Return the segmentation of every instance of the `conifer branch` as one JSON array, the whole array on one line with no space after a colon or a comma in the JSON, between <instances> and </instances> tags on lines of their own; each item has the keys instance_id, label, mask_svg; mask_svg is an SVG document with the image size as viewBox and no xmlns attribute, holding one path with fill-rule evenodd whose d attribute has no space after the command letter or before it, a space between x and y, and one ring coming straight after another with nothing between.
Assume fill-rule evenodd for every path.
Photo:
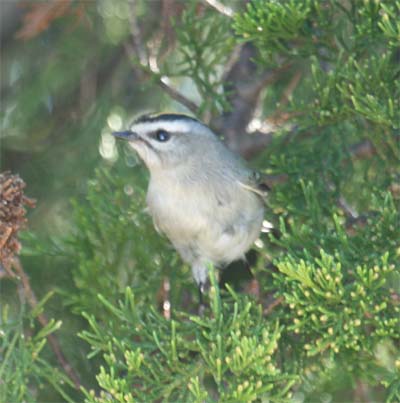
<instances>
[{"instance_id":1,"label":"conifer branch","mask_svg":"<svg viewBox=\"0 0 400 403\"><path fill-rule=\"evenodd\" d=\"M20 230L25 227L27 220L25 217L26 211L24 206L35 207L35 201L24 195L25 182L17 175L13 175L9 172L5 172L0 175L0 199L1 203L0 214L1 221L0 224L0 268L4 269L7 275L11 278L19 280L23 294L31 307L33 309L37 307L38 302L27 276L17 255L20 251L21 247L18 237ZM61 366L72 381L77 389L80 389L81 383L78 376L63 354L60 344L54 334L48 334L47 339ZM50 323L43 313L39 313L37 317L40 324L45 327ZM3 276L3 270L2 271L1 276Z\"/></svg>"},{"instance_id":2,"label":"conifer branch","mask_svg":"<svg viewBox=\"0 0 400 403\"><path fill-rule=\"evenodd\" d=\"M46 336L51 348L53 351L59 363L65 372L74 384L76 389L80 390L81 386L81 382L78 375L68 361L63 352L60 343L53 333ZM38 301L30 283L28 275L25 272L18 257L14 257L12 264L16 274L21 282L23 292L31 308L34 309L38 306ZM50 323L44 313L39 313L37 316L39 323L44 327Z\"/></svg>"}]
</instances>

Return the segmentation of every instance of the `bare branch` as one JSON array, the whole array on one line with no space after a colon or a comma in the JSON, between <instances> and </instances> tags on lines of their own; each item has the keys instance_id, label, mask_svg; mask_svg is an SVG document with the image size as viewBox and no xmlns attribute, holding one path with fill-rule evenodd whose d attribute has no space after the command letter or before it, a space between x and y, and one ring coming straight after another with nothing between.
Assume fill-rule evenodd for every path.
<instances>
[{"instance_id":1,"label":"bare branch","mask_svg":"<svg viewBox=\"0 0 400 403\"><path fill-rule=\"evenodd\" d=\"M199 107L196 103L190 100L181 93L172 87L168 85L162 77L157 81L158 84L170 97L183 105L194 114L196 115L198 113Z\"/></svg>"},{"instance_id":2,"label":"bare branch","mask_svg":"<svg viewBox=\"0 0 400 403\"><path fill-rule=\"evenodd\" d=\"M258 105L261 91L267 86L278 80L282 74L291 67L291 63L283 63L278 68L265 70L261 75L257 73L257 68L252 60L256 51L253 45L248 43L239 48L239 56L235 55L234 62L230 70L225 76L225 92L229 94L227 98L231 105L231 110L225 113L221 116L215 117L210 123L211 127L217 132L223 134L227 146L232 150L248 158L254 155L269 144L272 139L273 131L265 133L261 131L254 131L254 133L248 133L249 122L252 120Z\"/></svg>"},{"instance_id":3,"label":"bare branch","mask_svg":"<svg viewBox=\"0 0 400 403\"><path fill-rule=\"evenodd\" d=\"M283 107L287 105L291 96L296 88L300 82L302 75L302 71L297 71L293 76L286 87L280 99L278 107L272 115L268 117L268 121L274 124L279 124L283 123L295 115L292 113L282 112ZM299 112L295 113L299 115Z\"/></svg>"},{"instance_id":4,"label":"bare branch","mask_svg":"<svg viewBox=\"0 0 400 403\"><path fill-rule=\"evenodd\" d=\"M229 7L221 3L217 0L203 0L203 3L213 8L220 13L230 18L232 18L234 14L234 11Z\"/></svg>"},{"instance_id":5,"label":"bare branch","mask_svg":"<svg viewBox=\"0 0 400 403\"><path fill-rule=\"evenodd\" d=\"M248 43L237 47L228 64L230 71L225 70L223 77L226 84L224 90L230 94L228 98L232 106L232 111L211 120L210 125L218 132L224 135L227 144L232 150L240 153L247 158L251 157L270 143L272 139L272 132L262 133L261 131L247 134L247 125L252 118L258 103L261 91L268 85L279 79L282 73L291 67L291 63L284 63L278 68L265 70L261 75L257 74L252 58L255 54L255 48ZM132 42L125 45L125 49L129 56L135 70L141 79L151 78L156 80L157 85L172 98L184 106L195 115L199 112L198 105L170 85L167 79L160 74L156 53L152 55L149 61L149 56L142 46L142 37L136 14L136 0L130 0L130 13ZM220 12L232 14L232 10L215 0L206 0L207 5L215 8Z\"/></svg>"},{"instance_id":6,"label":"bare branch","mask_svg":"<svg viewBox=\"0 0 400 403\"><path fill-rule=\"evenodd\" d=\"M278 306L284 302L284 298L285 297L281 296L271 302L268 306L264 308L263 313L266 317L267 316Z\"/></svg>"},{"instance_id":7,"label":"bare branch","mask_svg":"<svg viewBox=\"0 0 400 403\"><path fill-rule=\"evenodd\" d=\"M295 73L285 89L282 96L280 100L280 105L285 105L289 102L290 97L298 85L300 81L302 76L302 72L300 71L295 72Z\"/></svg>"},{"instance_id":8,"label":"bare branch","mask_svg":"<svg viewBox=\"0 0 400 403\"><path fill-rule=\"evenodd\" d=\"M358 219L360 215L359 214L351 205L346 199L343 195L339 195L336 200L336 204L343 212L348 222L352 224ZM335 191L335 186L333 182L329 181L325 186L327 191L331 192Z\"/></svg>"},{"instance_id":9,"label":"bare branch","mask_svg":"<svg viewBox=\"0 0 400 403\"><path fill-rule=\"evenodd\" d=\"M149 60L148 52L143 46L143 40L136 14L137 5L136 0L129 0L130 8L130 22L132 42L125 45L125 49L132 63L136 73L143 79L157 77L156 83L173 99L180 103L193 113L196 114L198 110L198 106L178 91L170 86L160 74L156 58L153 54L151 60Z\"/></svg>"},{"instance_id":10,"label":"bare branch","mask_svg":"<svg viewBox=\"0 0 400 403\"><path fill-rule=\"evenodd\" d=\"M136 73L140 74L143 79L148 78L156 78L156 84L167 93L170 97L178 102L184 106L194 114L196 115L198 111L199 107L197 104L186 97L181 93L166 83L166 80L158 72L150 70L150 66L146 65L140 64L140 62L135 62L135 60L138 60L136 56L133 48L130 43L125 44L125 49L132 63L132 66L135 72Z\"/></svg>"},{"instance_id":11,"label":"bare branch","mask_svg":"<svg viewBox=\"0 0 400 403\"><path fill-rule=\"evenodd\" d=\"M351 219L357 219L359 216L358 212L354 209L344 197L345 196L340 195L337 200L337 202L338 206L342 209L346 216L347 217Z\"/></svg>"}]
</instances>

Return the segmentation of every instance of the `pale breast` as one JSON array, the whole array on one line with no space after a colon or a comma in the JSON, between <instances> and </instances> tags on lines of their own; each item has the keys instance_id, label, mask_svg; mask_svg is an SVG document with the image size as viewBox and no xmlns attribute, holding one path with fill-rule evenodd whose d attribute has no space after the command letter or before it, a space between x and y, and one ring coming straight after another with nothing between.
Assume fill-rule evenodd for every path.
<instances>
[{"instance_id":1,"label":"pale breast","mask_svg":"<svg viewBox=\"0 0 400 403\"><path fill-rule=\"evenodd\" d=\"M259 234L263 218L263 208L262 203L256 195L243 189L239 186L225 186L216 189L203 186L201 191L196 185L181 187L175 182L168 180L157 182L152 180L149 185L147 200L149 211L153 218L155 226L168 237L185 261L192 263L200 258L219 264L227 263L243 256Z\"/></svg>"},{"instance_id":2,"label":"pale breast","mask_svg":"<svg viewBox=\"0 0 400 403\"><path fill-rule=\"evenodd\" d=\"M186 190L184 191L174 183L170 181L163 181L163 183L158 183L151 180L147 195L147 202L149 211L158 230L165 234L174 244L179 242L190 241L196 238L198 233L202 231L207 219L202 211L201 202L194 194Z\"/></svg>"}]
</instances>

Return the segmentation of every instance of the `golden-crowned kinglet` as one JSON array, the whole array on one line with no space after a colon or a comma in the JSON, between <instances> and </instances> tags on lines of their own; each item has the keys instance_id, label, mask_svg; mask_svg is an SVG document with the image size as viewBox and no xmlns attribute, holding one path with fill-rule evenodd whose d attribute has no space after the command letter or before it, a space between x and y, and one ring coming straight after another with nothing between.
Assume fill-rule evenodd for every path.
<instances>
[{"instance_id":1,"label":"golden-crowned kinglet","mask_svg":"<svg viewBox=\"0 0 400 403\"><path fill-rule=\"evenodd\" d=\"M139 155L150 171L150 180L147 195L148 208L156 228L167 236L181 256L191 266L194 279L203 293L208 281L208 272L207 265L211 263L219 267L241 258L260 234L264 214L263 191L257 184L257 173L247 168L241 159L230 151L206 125L191 117L179 114L144 115L133 122L128 131L112 133L114 136L128 140L130 145Z\"/></svg>"}]
</instances>

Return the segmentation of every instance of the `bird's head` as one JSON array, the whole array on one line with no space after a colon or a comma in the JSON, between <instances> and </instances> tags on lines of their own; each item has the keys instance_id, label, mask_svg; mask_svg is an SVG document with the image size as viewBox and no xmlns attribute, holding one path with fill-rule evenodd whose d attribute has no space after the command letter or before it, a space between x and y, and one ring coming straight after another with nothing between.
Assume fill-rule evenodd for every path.
<instances>
[{"instance_id":1,"label":"bird's head","mask_svg":"<svg viewBox=\"0 0 400 403\"><path fill-rule=\"evenodd\" d=\"M132 148L136 151L149 169L151 171L173 167L182 164L194 155L203 156L212 145L217 140L217 136L205 125L194 118L181 114L160 114L158 115L145 115L140 117L133 122L127 131L117 132L112 133L115 137L127 140Z\"/></svg>"}]
</instances>

